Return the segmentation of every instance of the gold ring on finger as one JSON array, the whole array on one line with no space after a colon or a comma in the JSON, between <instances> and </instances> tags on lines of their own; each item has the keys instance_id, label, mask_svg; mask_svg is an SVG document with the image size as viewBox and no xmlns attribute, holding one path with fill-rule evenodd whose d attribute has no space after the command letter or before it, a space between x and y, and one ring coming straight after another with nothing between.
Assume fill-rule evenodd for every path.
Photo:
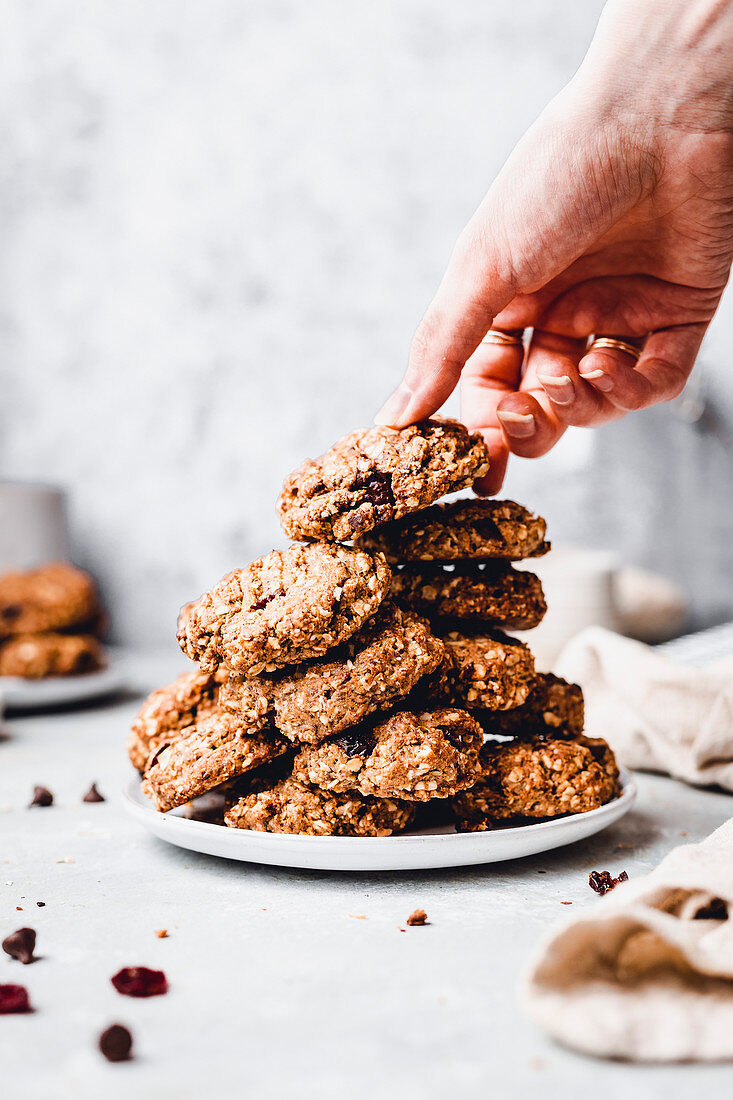
<instances>
[{"instance_id":1,"label":"gold ring on finger","mask_svg":"<svg viewBox=\"0 0 733 1100\"><path fill-rule=\"evenodd\" d=\"M519 329L506 331L492 328L488 330L481 342L482 344L493 345L521 347L523 344L523 339L524 329Z\"/></svg>"},{"instance_id":2,"label":"gold ring on finger","mask_svg":"<svg viewBox=\"0 0 733 1100\"><path fill-rule=\"evenodd\" d=\"M624 340L611 337L597 337L592 342L589 351L605 349L620 351L631 356L637 363L642 354L641 349L630 343Z\"/></svg>"}]
</instances>

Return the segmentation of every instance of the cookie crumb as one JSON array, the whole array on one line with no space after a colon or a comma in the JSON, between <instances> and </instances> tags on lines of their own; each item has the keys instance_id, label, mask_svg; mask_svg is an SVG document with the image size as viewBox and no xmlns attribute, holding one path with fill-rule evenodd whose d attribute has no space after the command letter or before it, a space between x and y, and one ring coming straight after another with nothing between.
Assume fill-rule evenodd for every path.
<instances>
[{"instance_id":1,"label":"cookie crumb","mask_svg":"<svg viewBox=\"0 0 733 1100\"><path fill-rule=\"evenodd\" d=\"M617 886L619 883L628 881L628 876L627 872L623 871L614 879L608 870L604 871L592 871L589 875L589 885L595 892L602 896Z\"/></svg>"},{"instance_id":2,"label":"cookie crumb","mask_svg":"<svg viewBox=\"0 0 733 1100\"><path fill-rule=\"evenodd\" d=\"M427 913L422 909L415 909L409 916L406 922L408 926L423 926L427 924Z\"/></svg>"},{"instance_id":3,"label":"cookie crumb","mask_svg":"<svg viewBox=\"0 0 733 1100\"><path fill-rule=\"evenodd\" d=\"M156 937L161 939L168 938L168 929L157 929L155 932Z\"/></svg>"},{"instance_id":4,"label":"cookie crumb","mask_svg":"<svg viewBox=\"0 0 733 1100\"><path fill-rule=\"evenodd\" d=\"M348 917L361 920L366 919L366 915L356 914L348 914Z\"/></svg>"},{"instance_id":5,"label":"cookie crumb","mask_svg":"<svg viewBox=\"0 0 733 1100\"><path fill-rule=\"evenodd\" d=\"M573 904L572 901L562 901L561 904L566 905L571 905Z\"/></svg>"},{"instance_id":6,"label":"cookie crumb","mask_svg":"<svg viewBox=\"0 0 733 1100\"><path fill-rule=\"evenodd\" d=\"M42 786L35 786L32 800L29 804L29 808L34 807L48 807L53 805L54 797L51 791Z\"/></svg>"},{"instance_id":7,"label":"cookie crumb","mask_svg":"<svg viewBox=\"0 0 733 1100\"><path fill-rule=\"evenodd\" d=\"M132 1038L130 1031L122 1025L116 1024L109 1027L101 1033L98 1042L99 1049L106 1059L111 1062L127 1061L131 1056Z\"/></svg>"}]
</instances>

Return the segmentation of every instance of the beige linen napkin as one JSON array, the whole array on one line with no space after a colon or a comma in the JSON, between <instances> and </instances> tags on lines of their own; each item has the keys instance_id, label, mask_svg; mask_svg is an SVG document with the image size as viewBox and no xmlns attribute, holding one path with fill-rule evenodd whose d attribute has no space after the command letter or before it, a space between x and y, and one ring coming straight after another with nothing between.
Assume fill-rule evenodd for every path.
<instances>
[{"instance_id":1,"label":"beige linen napkin","mask_svg":"<svg viewBox=\"0 0 733 1100\"><path fill-rule=\"evenodd\" d=\"M531 1017L561 1042L588 1054L645 1061L715 1060L733 1059L733 819L701 843L675 848L649 876L617 886L613 892L595 902L592 911L555 934L545 943L526 977L522 998Z\"/></svg>"},{"instance_id":2,"label":"beige linen napkin","mask_svg":"<svg viewBox=\"0 0 733 1100\"><path fill-rule=\"evenodd\" d=\"M606 738L627 767L660 771L695 784L705 785L716 784L733 791L733 654L703 668L686 667L640 643L595 626L579 633L564 649L553 668L557 674L582 685L586 700L586 729L593 736Z\"/></svg>"}]
</instances>

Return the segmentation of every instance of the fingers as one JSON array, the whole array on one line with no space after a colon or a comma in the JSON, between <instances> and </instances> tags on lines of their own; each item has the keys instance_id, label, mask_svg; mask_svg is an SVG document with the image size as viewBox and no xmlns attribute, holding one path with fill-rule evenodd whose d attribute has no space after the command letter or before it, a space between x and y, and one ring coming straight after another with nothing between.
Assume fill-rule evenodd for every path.
<instances>
[{"instance_id":1,"label":"fingers","mask_svg":"<svg viewBox=\"0 0 733 1100\"><path fill-rule=\"evenodd\" d=\"M471 431L480 431L488 446L491 458L489 474L474 485L475 490L483 495L489 495L498 491L504 479L509 452L506 440L496 414L497 405L509 394L517 390L520 382L524 351L523 345L502 345L481 343L469 359L463 371L461 391L461 413L463 421Z\"/></svg>"},{"instance_id":2,"label":"fingers","mask_svg":"<svg viewBox=\"0 0 733 1100\"><path fill-rule=\"evenodd\" d=\"M600 422L606 410L603 395L581 378L577 368L586 351L587 339L577 339L537 329L533 335L528 358L528 364L522 389L543 390L558 421L565 426L582 426Z\"/></svg>"},{"instance_id":3,"label":"fingers","mask_svg":"<svg viewBox=\"0 0 733 1100\"><path fill-rule=\"evenodd\" d=\"M653 333L646 339L638 364L631 355L616 349L590 349L579 364L579 375L612 406L621 413L636 410L673 399L682 391L697 356L707 325L695 324L664 329Z\"/></svg>"}]
</instances>

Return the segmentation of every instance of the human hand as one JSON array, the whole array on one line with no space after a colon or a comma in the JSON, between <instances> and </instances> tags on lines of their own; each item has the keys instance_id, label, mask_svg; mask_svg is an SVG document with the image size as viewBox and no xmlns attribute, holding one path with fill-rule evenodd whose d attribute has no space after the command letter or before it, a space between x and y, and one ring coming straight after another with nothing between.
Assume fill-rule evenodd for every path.
<instances>
[{"instance_id":1,"label":"human hand","mask_svg":"<svg viewBox=\"0 0 733 1100\"><path fill-rule=\"evenodd\" d=\"M605 8L596 36L578 73L521 140L457 242L443 280L414 337L405 379L377 416L377 422L402 427L436 412L461 379L462 418L470 429L482 431L492 455L492 469L477 489L489 493L501 488L509 452L529 458L546 454L569 425L595 426L680 394L727 281L733 253L733 3L710 0L612 0ZM533 328L529 345L480 343L489 330L521 330ZM641 348L640 358L619 349L588 349L591 335L611 336Z\"/></svg>"}]
</instances>

